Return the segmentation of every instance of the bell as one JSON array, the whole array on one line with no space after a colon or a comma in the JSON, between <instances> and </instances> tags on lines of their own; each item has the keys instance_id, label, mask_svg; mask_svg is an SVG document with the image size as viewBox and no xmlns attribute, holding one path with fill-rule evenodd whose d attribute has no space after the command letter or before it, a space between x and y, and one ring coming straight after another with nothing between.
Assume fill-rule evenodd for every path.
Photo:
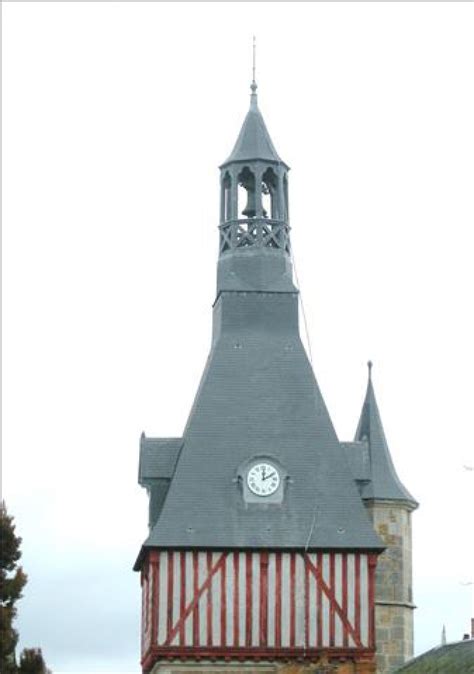
<instances>
[{"instance_id":1,"label":"bell","mask_svg":"<svg viewBox=\"0 0 474 674\"><path fill-rule=\"evenodd\" d=\"M251 188L247 188L247 203L244 210L242 212L243 215L248 218L255 217L256 213L256 205L255 190Z\"/></svg>"}]
</instances>

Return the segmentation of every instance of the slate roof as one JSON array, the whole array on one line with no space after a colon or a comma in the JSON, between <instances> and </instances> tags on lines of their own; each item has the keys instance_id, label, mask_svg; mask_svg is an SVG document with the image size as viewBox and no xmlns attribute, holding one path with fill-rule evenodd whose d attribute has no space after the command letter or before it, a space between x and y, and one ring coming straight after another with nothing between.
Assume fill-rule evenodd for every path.
<instances>
[{"instance_id":1,"label":"slate roof","mask_svg":"<svg viewBox=\"0 0 474 674\"><path fill-rule=\"evenodd\" d=\"M399 668L395 670L394 674L474 674L474 640L471 639L436 647L409 661Z\"/></svg>"},{"instance_id":2,"label":"slate roof","mask_svg":"<svg viewBox=\"0 0 474 674\"><path fill-rule=\"evenodd\" d=\"M366 394L355 436L355 442L367 442L369 451L369 474L370 480L362 491L362 497L366 499L387 500L398 500L403 501L415 508L419 506L417 502L401 482L394 467L382 423L375 395L371 374L371 363L369 363L369 376Z\"/></svg>"},{"instance_id":3,"label":"slate roof","mask_svg":"<svg viewBox=\"0 0 474 674\"><path fill-rule=\"evenodd\" d=\"M299 335L298 318L298 292L293 283L290 257L282 250L272 253L262 249L220 256L218 270L218 293L213 309L213 339L209 356L182 439L142 440L141 479L158 479L161 471L166 477L166 489L157 490L150 508L150 532L135 566L140 569L141 556L146 548L363 550L382 551L384 546L374 530L353 478L344 450L337 437ZM280 161L261 116L253 87L250 108L229 161ZM252 502L245 498L242 484L251 461L272 460L281 470L284 495L278 502L263 499Z\"/></svg>"},{"instance_id":4,"label":"slate roof","mask_svg":"<svg viewBox=\"0 0 474 674\"><path fill-rule=\"evenodd\" d=\"M365 439L364 441L350 442L341 442L340 444L344 451L353 476L356 481L365 483L366 481L370 480L370 470L369 447L368 443Z\"/></svg>"},{"instance_id":5,"label":"slate roof","mask_svg":"<svg viewBox=\"0 0 474 674\"><path fill-rule=\"evenodd\" d=\"M253 293L221 292L214 310L216 336L183 437L183 444L161 513L144 547L165 547L309 549L358 549L383 550L383 545L373 530L344 456L298 333L298 298L296 293ZM281 505L245 504L238 479L247 461L256 457L266 457L278 463L288 475L285 497Z\"/></svg>"},{"instance_id":6,"label":"slate roof","mask_svg":"<svg viewBox=\"0 0 474 674\"><path fill-rule=\"evenodd\" d=\"M152 438L147 438L143 432L140 441L139 480L140 485L147 485L151 480L158 479L171 479L174 472L176 461L183 442L183 438L164 438L160 439Z\"/></svg>"},{"instance_id":7,"label":"slate roof","mask_svg":"<svg viewBox=\"0 0 474 674\"><path fill-rule=\"evenodd\" d=\"M223 167L232 162L239 162L258 159L271 162L282 162L275 148L265 124L263 117L259 109L257 99L257 95L253 88L251 96L250 108L246 116L234 147L228 159L220 166Z\"/></svg>"},{"instance_id":8,"label":"slate roof","mask_svg":"<svg viewBox=\"0 0 474 674\"><path fill-rule=\"evenodd\" d=\"M250 249L237 249L229 254L220 257L218 261L217 284L217 292L225 290L257 292L299 292L293 283L292 274L292 265L290 257L282 250L267 250L258 247L255 251Z\"/></svg>"},{"instance_id":9,"label":"slate roof","mask_svg":"<svg viewBox=\"0 0 474 674\"><path fill-rule=\"evenodd\" d=\"M139 484L147 489L149 497L149 513L148 522L149 528L153 527L157 520L165 500L174 471L177 459L183 443L182 438L148 438L142 433L140 445L139 474L138 478Z\"/></svg>"}]
</instances>

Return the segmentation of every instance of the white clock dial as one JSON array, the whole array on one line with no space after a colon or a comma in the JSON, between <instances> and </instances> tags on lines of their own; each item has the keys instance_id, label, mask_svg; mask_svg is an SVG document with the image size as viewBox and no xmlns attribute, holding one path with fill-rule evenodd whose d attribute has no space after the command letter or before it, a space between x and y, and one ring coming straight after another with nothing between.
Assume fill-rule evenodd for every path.
<instances>
[{"instance_id":1,"label":"white clock dial","mask_svg":"<svg viewBox=\"0 0 474 674\"><path fill-rule=\"evenodd\" d=\"M255 494L259 496L268 496L274 493L278 488L280 484L280 476L276 467L269 463L262 462L254 465L249 469L247 476L247 484L250 490Z\"/></svg>"}]
</instances>

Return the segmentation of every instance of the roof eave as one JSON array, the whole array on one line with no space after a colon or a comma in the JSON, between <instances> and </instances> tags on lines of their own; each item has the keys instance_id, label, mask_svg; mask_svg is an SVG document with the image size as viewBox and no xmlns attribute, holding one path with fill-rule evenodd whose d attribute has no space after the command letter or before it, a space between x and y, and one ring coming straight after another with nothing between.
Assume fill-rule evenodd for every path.
<instances>
[{"instance_id":1,"label":"roof eave","mask_svg":"<svg viewBox=\"0 0 474 674\"><path fill-rule=\"evenodd\" d=\"M400 498L376 496L363 496L362 499L365 503L371 503L375 505L398 506L405 506L408 510L413 511L419 507L419 503L415 499L411 498Z\"/></svg>"},{"instance_id":2,"label":"roof eave","mask_svg":"<svg viewBox=\"0 0 474 674\"><path fill-rule=\"evenodd\" d=\"M142 545L142 546L135 562L133 566L133 571L138 572L142 570L142 565L144 560L145 552L145 545Z\"/></svg>"},{"instance_id":3,"label":"roof eave","mask_svg":"<svg viewBox=\"0 0 474 674\"><path fill-rule=\"evenodd\" d=\"M322 552L337 551L338 553L347 552L354 553L354 547L350 546L334 547L336 546L310 546L306 547L298 546L276 546L272 547L266 546L257 547L249 546L244 546L214 545L216 544L208 545L175 544L154 544L145 542L141 549L134 566L134 570L140 570L145 555L148 550L199 550L232 551L237 550L244 551L267 550L290 552L308 552L317 551ZM357 549L357 553L376 554L380 554L384 552L387 546L381 544L377 545L367 545Z\"/></svg>"},{"instance_id":4,"label":"roof eave","mask_svg":"<svg viewBox=\"0 0 474 674\"><path fill-rule=\"evenodd\" d=\"M245 164L249 162L259 161L272 164L284 166L288 171L291 170L288 164L281 159L271 158L260 156L240 158L232 158L232 154L224 163L220 164L218 168L223 169L232 164Z\"/></svg>"}]
</instances>

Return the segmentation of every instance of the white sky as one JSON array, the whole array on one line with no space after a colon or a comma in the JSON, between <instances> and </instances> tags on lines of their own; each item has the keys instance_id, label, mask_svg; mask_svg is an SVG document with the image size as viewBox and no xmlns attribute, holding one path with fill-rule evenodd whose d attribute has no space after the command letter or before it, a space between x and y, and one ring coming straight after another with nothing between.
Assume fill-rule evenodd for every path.
<instances>
[{"instance_id":1,"label":"white sky","mask_svg":"<svg viewBox=\"0 0 474 674\"><path fill-rule=\"evenodd\" d=\"M139 578L130 570L146 533L146 494L136 485L139 435L181 435L209 348L217 250L218 166L230 152L248 107L252 33L257 34L259 102L278 152L292 167L290 186L293 246L311 341L315 371L340 438L352 439L365 389L367 359L374 360L374 381L388 440L399 475L422 505L414 515L414 576L416 652L438 645L445 622L448 640L457 640L470 628L472 586L460 584L473 580L472 525L474 472L462 468L474 464L472 431L474 366L473 289L474 158L473 3L3 3L4 279L4 493L23 540L23 562L30 579L18 611L21 645L40 645L54 671L138 671Z\"/></svg>"}]
</instances>

